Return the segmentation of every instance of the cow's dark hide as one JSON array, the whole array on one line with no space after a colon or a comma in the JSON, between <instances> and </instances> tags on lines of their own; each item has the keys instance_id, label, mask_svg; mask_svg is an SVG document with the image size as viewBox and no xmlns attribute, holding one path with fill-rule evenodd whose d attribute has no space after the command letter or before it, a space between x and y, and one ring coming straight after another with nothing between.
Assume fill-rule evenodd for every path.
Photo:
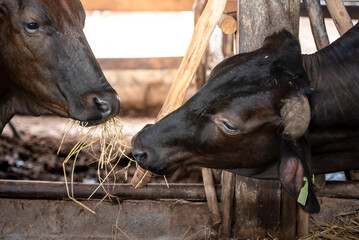
<instances>
[{"instance_id":1,"label":"cow's dark hide","mask_svg":"<svg viewBox=\"0 0 359 240\"><path fill-rule=\"evenodd\" d=\"M253 52L236 55L221 62L212 72L207 84L181 107L154 125L147 126L134 137L132 141L134 155L140 166L158 174L168 174L174 172L181 164L193 164L205 167L229 170L242 175L267 179L279 178L286 189L294 198L298 198L303 185L308 184L308 200L302 207L308 212L319 212L319 205L312 188L311 173L323 173L351 169L359 169L359 133L358 129L359 111L359 92L357 91L359 82L359 24L328 47L312 55L301 55L299 41L288 32L284 30L268 37L261 48ZM308 98L311 106L309 112Z\"/></svg>"}]
</instances>

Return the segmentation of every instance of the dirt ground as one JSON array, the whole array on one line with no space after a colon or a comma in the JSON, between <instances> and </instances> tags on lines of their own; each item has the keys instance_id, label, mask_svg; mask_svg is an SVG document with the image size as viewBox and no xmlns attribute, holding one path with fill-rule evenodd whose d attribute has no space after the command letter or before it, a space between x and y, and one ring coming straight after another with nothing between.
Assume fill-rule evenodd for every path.
<instances>
[{"instance_id":1,"label":"dirt ground","mask_svg":"<svg viewBox=\"0 0 359 240\"><path fill-rule=\"evenodd\" d=\"M64 181L64 176L62 164L68 154L78 141L81 135L73 132L69 132L59 152L57 154L64 132L69 120L53 116L32 117L26 116L16 116L13 121L22 134L22 139L14 137L10 127L6 126L0 138L0 179L34 180L51 181ZM79 154L75 167L74 181L79 182L96 183L98 178L97 172L98 168L98 164L94 158L89 152L84 151ZM168 182L179 183L190 183L202 181L200 169L195 167L183 167L173 174L167 177ZM124 126L123 132L126 137L127 145L129 145L132 136L142 128L146 123L153 123L154 119L148 118L123 118ZM128 166L129 160L122 158L115 170L115 174L116 182L123 183L129 183L135 171L135 165L133 162L128 170L128 178L126 181L124 167ZM165 182L163 176L154 176L151 182ZM72 168L72 162L65 164L68 176ZM96 153L101 151L98 145L93 148ZM126 153L131 156L130 148Z\"/></svg>"}]
</instances>

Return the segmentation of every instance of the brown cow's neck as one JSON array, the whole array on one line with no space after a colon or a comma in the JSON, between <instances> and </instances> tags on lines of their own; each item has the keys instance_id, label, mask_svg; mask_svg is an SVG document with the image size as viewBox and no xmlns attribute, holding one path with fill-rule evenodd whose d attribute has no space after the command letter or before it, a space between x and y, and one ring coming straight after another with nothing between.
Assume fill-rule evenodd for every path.
<instances>
[{"instance_id":1,"label":"brown cow's neck","mask_svg":"<svg viewBox=\"0 0 359 240\"><path fill-rule=\"evenodd\" d=\"M11 119L15 114L21 114L37 116L46 111L41 109L35 102L28 98L25 93L17 89L16 94L11 90L10 84L2 84L0 81L0 134L5 126ZM4 86L9 86L6 88L2 87Z\"/></svg>"}]
</instances>

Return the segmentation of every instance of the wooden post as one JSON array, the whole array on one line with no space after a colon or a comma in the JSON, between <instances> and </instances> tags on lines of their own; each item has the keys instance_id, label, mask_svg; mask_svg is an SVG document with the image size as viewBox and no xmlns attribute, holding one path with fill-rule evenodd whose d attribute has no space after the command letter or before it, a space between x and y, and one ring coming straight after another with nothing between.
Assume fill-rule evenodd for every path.
<instances>
[{"instance_id":1,"label":"wooden post","mask_svg":"<svg viewBox=\"0 0 359 240\"><path fill-rule=\"evenodd\" d=\"M234 34L236 32L237 28L237 23L236 19L229 15L225 13L224 13L221 18L218 24L218 25L221 29L223 33L228 34Z\"/></svg>"},{"instance_id":2,"label":"wooden post","mask_svg":"<svg viewBox=\"0 0 359 240\"><path fill-rule=\"evenodd\" d=\"M214 185L212 173L212 170L208 168L202 168L202 173L203 181L205 189L206 196L208 207L210 212L211 222L210 221L211 226L215 226L221 223L221 216L218 203L216 191Z\"/></svg>"},{"instance_id":3,"label":"wooden post","mask_svg":"<svg viewBox=\"0 0 359 240\"><path fill-rule=\"evenodd\" d=\"M340 35L342 35L352 27L353 25L352 21L342 1L343 0L325 0L327 7L332 18L335 24Z\"/></svg>"},{"instance_id":4,"label":"wooden post","mask_svg":"<svg viewBox=\"0 0 359 240\"><path fill-rule=\"evenodd\" d=\"M320 3L320 0L304 0L305 5L308 12L309 17L313 36L315 41L316 47L318 50L324 48L325 46L329 45L329 41L327 33L325 26L323 15Z\"/></svg>"},{"instance_id":5,"label":"wooden post","mask_svg":"<svg viewBox=\"0 0 359 240\"><path fill-rule=\"evenodd\" d=\"M193 35L189 46L182 61L168 95L162 108L156 119L156 123L158 121L168 114L180 107L183 103L188 89L207 46L210 38L222 15L228 0L209 0L195 27ZM139 167L132 179L131 182L134 187L144 187L149 181L148 174L152 174L149 172Z\"/></svg>"},{"instance_id":6,"label":"wooden post","mask_svg":"<svg viewBox=\"0 0 359 240\"><path fill-rule=\"evenodd\" d=\"M221 202L222 224L220 230L220 239L230 239L231 235L231 224L232 220L233 202L234 198L235 180L235 174L226 171L222 171L222 180Z\"/></svg>"},{"instance_id":7,"label":"wooden post","mask_svg":"<svg viewBox=\"0 0 359 240\"><path fill-rule=\"evenodd\" d=\"M282 188L279 180L262 180L238 176L236 177L235 200L235 238L263 239L270 234L274 237L282 239L295 239L296 231L296 203L294 199L289 197L287 193L282 193ZM252 51L261 47L263 41L270 33L280 30L284 27L293 33L297 35L299 23L299 1L285 0L238 0L238 10L237 17L239 25L236 46L240 52L245 52Z\"/></svg>"},{"instance_id":8,"label":"wooden post","mask_svg":"<svg viewBox=\"0 0 359 240\"><path fill-rule=\"evenodd\" d=\"M309 214L305 212L300 208L298 208L297 221L298 221L297 228L297 236L298 238L302 238L308 235L309 233Z\"/></svg>"}]
</instances>

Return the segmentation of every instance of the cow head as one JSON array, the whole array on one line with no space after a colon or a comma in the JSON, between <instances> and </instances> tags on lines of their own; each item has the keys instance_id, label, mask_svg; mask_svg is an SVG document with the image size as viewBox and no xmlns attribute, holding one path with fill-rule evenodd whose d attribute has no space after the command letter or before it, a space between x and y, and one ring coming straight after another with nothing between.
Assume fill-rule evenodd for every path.
<instances>
[{"instance_id":1,"label":"cow head","mask_svg":"<svg viewBox=\"0 0 359 240\"><path fill-rule=\"evenodd\" d=\"M115 91L109 84L104 76L100 67L93 54L82 30L84 26L85 13L80 0L0 0L0 129L15 114L23 114L38 115L46 113L53 113L63 117L67 117L86 122L91 125L100 123L118 114L120 109L120 101Z\"/></svg>"},{"instance_id":2,"label":"cow head","mask_svg":"<svg viewBox=\"0 0 359 240\"><path fill-rule=\"evenodd\" d=\"M308 156L305 141L302 137L307 130L310 119L310 108L307 96L310 92L309 82L301 64L301 53L299 44L295 37L285 30L268 37L261 48L253 52L236 55L223 61L212 72L207 84L180 108L153 125L148 125L132 139L133 155L140 166L158 174L169 174L175 171L181 164L193 164L205 167L221 169L248 169L253 175L259 174L278 162L278 168L279 176L284 186L293 196L297 198L304 183L303 178L311 179L306 162ZM304 209L314 212L320 209L309 182L309 197Z\"/></svg>"}]
</instances>

